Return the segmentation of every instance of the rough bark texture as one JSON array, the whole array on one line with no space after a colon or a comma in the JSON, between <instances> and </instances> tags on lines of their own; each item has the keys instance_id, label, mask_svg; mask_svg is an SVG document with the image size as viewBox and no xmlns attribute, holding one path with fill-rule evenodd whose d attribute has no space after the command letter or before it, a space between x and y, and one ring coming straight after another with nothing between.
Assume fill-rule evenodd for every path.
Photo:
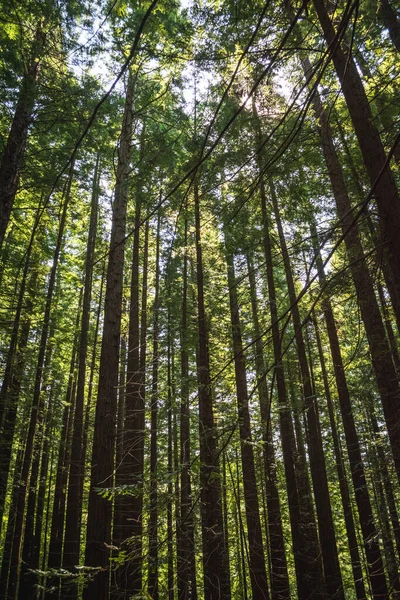
<instances>
[{"instance_id":1,"label":"rough bark texture","mask_svg":"<svg viewBox=\"0 0 400 600\"><path fill-rule=\"evenodd\" d=\"M85 565L100 568L98 573L84 590L84 599L88 600L95 597L99 600L108 598L109 582L109 549L111 542L112 505L110 501L99 494L98 488L112 488L113 481L117 403L117 396L121 318L126 216L129 164L132 134L133 78L129 74L119 149L108 266L106 284L103 331L95 421L91 467L91 485L89 500Z\"/></svg>"}]
</instances>

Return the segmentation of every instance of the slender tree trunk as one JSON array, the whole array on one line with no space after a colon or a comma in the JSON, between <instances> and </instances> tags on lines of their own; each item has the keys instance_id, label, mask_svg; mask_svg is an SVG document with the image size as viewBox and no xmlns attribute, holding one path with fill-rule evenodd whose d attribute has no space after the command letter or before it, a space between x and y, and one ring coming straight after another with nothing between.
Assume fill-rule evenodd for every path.
<instances>
[{"instance_id":1,"label":"slender tree trunk","mask_svg":"<svg viewBox=\"0 0 400 600\"><path fill-rule=\"evenodd\" d=\"M123 278L127 197L132 134L134 79L129 72L123 120L119 145L110 247L107 271L103 331L95 421L91 466L91 484L89 498L85 562L86 566L102 567L84 590L84 599L107 600L109 590L109 550L111 543L112 503L98 493L97 488L113 488L113 483L118 380Z\"/></svg>"},{"instance_id":2,"label":"slender tree trunk","mask_svg":"<svg viewBox=\"0 0 400 600\"><path fill-rule=\"evenodd\" d=\"M321 144L327 166L338 213L341 223L353 281L355 286L367 337L378 388L380 393L397 473L400 479L400 430L398 423L400 412L400 391L396 371L393 365L391 353L374 290L373 283L364 259L363 251L358 232L358 228L353 219L350 200L347 191L338 157L333 143L333 139L327 115L323 108L318 92L314 93L314 106L319 119ZM310 67L309 62L303 60L303 67L306 75Z\"/></svg>"},{"instance_id":3,"label":"slender tree trunk","mask_svg":"<svg viewBox=\"0 0 400 600\"><path fill-rule=\"evenodd\" d=\"M44 515L45 511L46 495L50 494L49 486L51 485L51 481L49 477L49 466L51 450L51 444L52 434L54 430L54 408L53 404L54 392L54 381L47 381L47 387L50 383L48 395L48 404L41 457L40 462L40 468L35 517L33 546L31 552L31 558L29 562L32 569L41 569L41 558L43 555L43 547ZM39 575L32 578L32 589L36 591L36 597L40 597L40 592L35 590L35 583L40 584L43 576Z\"/></svg>"},{"instance_id":4,"label":"slender tree trunk","mask_svg":"<svg viewBox=\"0 0 400 600\"><path fill-rule=\"evenodd\" d=\"M7 592L9 573L12 554L14 531L17 513L17 506L20 475L23 462L23 451L22 447L18 447L11 489L11 498L6 531L4 540L2 558L0 577L0 600L8 600ZM25 437L21 435L20 438Z\"/></svg>"},{"instance_id":5,"label":"slender tree trunk","mask_svg":"<svg viewBox=\"0 0 400 600\"><path fill-rule=\"evenodd\" d=\"M0 163L0 248L1 248L13 206L19 183L19 175L25 152L28 130L32 117L36 96L36 86L39 70L40 59L45 49L46 35L43 29L44 24L41 19L37 26L31 49L31 55L23 76L18 100L11 127Z\"/></svg>"},{"instance_id":6,"label":"slender tree trunk","mask_svg":"<svg viewBox=\"0 0 400 600\"><path fill-rule=\"evenodd\" d=\"M303 477L302 472L296 477L296 452L294 435L282 359L282 344L278 318L277 303L270 236L270 227L266 207L266 196L263 179L260 184L260 193L262 213L263 241L267 275L269 305L271 316L271 328L275 360L273 376L276 381L279 407L280 425L289 509L291 531L297 586L297 592L299 600L308 600L310 593L315 593L315 598L319 598L323 587L322 574L322 564L318 544L314 544L312 522L308 519L304 521L304 511L302 511L297 479Z\"/></svg>"},{"instance_id":7,"label":"slender tree trunk","mask_svg":"<svg viewBox=\"0 0 400 600\"><path fill-rule=\"evenodd\" d=\"M338 477L345 522L347 536L357 600L361 600L366 597L366 593L361 566L361 560L358 548L356 529L353 517L351 502L345 469L335 418L335 409L333 405L325 361L325 357L322 345L316 317L314 315L313 320L319 357L321 368L325 394L326 398L334 448ZM350 418L352 420L352 412Z\"/></svg>"},{"instance_id":8,"label":"slender tree trunk","mask_svg":"<svg viewBox=\"0 0 400 600\"><path fill-rule=\"evenodd\" d=\"M62 421L61 438L58 450L57 468L56 473L52 515L51 522L51 530L49 547L48 568L57 570L61 568L62 563L65 517L66 498L68 474L70 460L74 403L75 405L75 389L76 359L78 339L78 332L80 315L80 305L76 319L75 330L76 334L74 340L70 365L68 385L66 395ZM46 593L46 600L59 597L61 579L57 575L50 578L47 592Z\"/></svg>"},{"instance_id":9,"label":"slender tree trunk","mask_svg":"<svg viewBox=\"0 0 400 600\"><path fill-rule=\"evenodd\" d=\"M167 449L167 466L169 478L168 483L167 516L167 568L168 566L167 578L168 600L174 600L174 554L173 550L174 546L173 539L173 504L174 494L173 483L174 483L172 475L174 470L173 459L173 411L172 401L173 397L173 392L172 388L173 384L172 376L173 368L173 355L171 352L171 317L168 313L168 330L167 335L168 339L167 358L167 432L168 436Z\"/></svg>"},{"instance_id":10,"label":"slender tree trunk","mask_svg":"<svg viewBox=\"0 0 400 600\"><path fill-rule=\"evenodd\" d=\"M36 271L31 263L31 255L40 219L40 206L36 216L29 242L25 254L25 260L14 318L13 325L3 378L0 391L0 426L3 430L4 434L8 435L7 440L2 441L2 456L7 455L8 449L7 444L8 438L12 439L14 425L9 421L6 428L4 421L5 415L5 411L9 409L10 404L7 400L8 391L12 380L14 360L17 351L19 330L22 313L26 299L25 294L29 271L32 270ZM1 473L0 471L1 495L4 488L2 484L3 481L7 482L7 476L6 472L3 473L3 469L7 470L7 463L2 460L0 463ZM3 511L4 501L0 494L0 522ZM32 284L35 281L31 279Z\"/></svg>"},{"instance_id":11,"label":"slender tree trunk","mask_svg":"<svg viewBox=\"0 0 400 600\"><path fill-rule=\"evenodd\" d=\"M148 568L149 572L148 579L148 592L152 600L158 600L159 596L158 533L157 477L158 467L157 454L158 432L158 384L159 362L158 350L159 344L159 307L160 263L160 214L159 212L157 223L156 246L155 291L153 310L153 347L152 370L151 413L150 442L150 497L149 520L148 531L149 529L149 539Z\"/></svg>"},{"instance_id":12,"label":"slender tree trunk","mask_svg":"<svg viewBox=\"0 0 400 600\"><path fill-rule=\"evenodd\" d=\"M334 370L344 431L355 495L363 538L372 590L375 598L379 598L381 594L385 592L386 581L384 575L382 559L380 551L368 489L366 481L361 451L353 414L352 404L346 378L334 314L329 299L325 296L323 306ZM322 259L316 242L315 244L315 255L321 286L326 286L326 279ZM313 239L317 241L315 224L311 223L311 234Z\"/></svg>"},{"instance_id":13,"label":"slender tree trunk","mask_svg":"<svg viewBox=\"0 0 400 600\"><path fill-rule=\"evenodd\" d=\"M0 392L1 404L6 408L1 436L0 471L0 530L2 522L12 450L17 413L20 395L21 383L25 364L24 355L28 344L31 321L31 314L33 306L33 300L36 281L38 275L36 266L31 265L30 256L30 251L33 235L27 253L25 266L20 288L13 328L7 359L5 371ZM32 268L31 275L27 283L28 270ZM26 317L22 316L23 307ZM26 293L26 286L29 291Z\"/></svg>"},{"instance_id":14,"label":"slender tree trunk","mask_svg":"<svg viewBox=\"0 0 400 600\"><path fill-rule=\"evenodd\" d=\"M313 393L304 340L300 315L296 295L290 261L279 213L278 203L272 183L270 181L270 189L282 252L294 327L297 351L300 366L308 430L308 448L318 523L319 537L321 546L324 568L324 572L328 597L344 598L343 585L341 577L329 491L322 441L317 401Z\"/></svg>"},{"instance_id":15,"label":"slender tree trunk","mask_svg":"<svg viewBox=\"0 0 400 600\"><path fill-rule=\"evenodd\" d=\"M400 303L400 200L398 191L386 157L385 151L373 118L368 100L361 79L349 50L344 48L344 44L338 43L335 30L325 5L325 0L312 0L328 45L332 53L332 58L353 124L370 182L374 189L374 193L379 211L382 241L388 244L390 268L393 274L393 280L396 287L396 302ZM389 420L388 427L397 463L400 463L400 429L395 427L392 420L398 421L398 401L392 393L391 401L393 413ZM342 25L346 25L349 15L347 10ZM398 468L400 475L400 464Z\"/></svg>"},{"instance_id":16,"label":"slender tree trunk","mask_svg":"<svg viewBox=\"0 0 400 600\"><path fill-rule=\"evenodd\" d=\"M396 504L392 482L388 469L385 450L379 440L382 435L382 433L379 427L375 412L372 407L369 413L373 431L377 439L376 450L379 462L379 468L383 483L387 502L389 510L396 547L399 558L400 558L400 529L399 518L397 513Z\"/></svg>"},{"instance_id":17,"label":"slender tree trunk","mask_svg":"<svg viewBox=\"0 0 400 600\"><path fill-rule=\"evenodd\" d=\"M71 448L71 458L69 470L63 560L63 568L73 571L80 561L81 519L82 507L82 495L84 472L84 460L82 444L84 420L84 405L86 378L86 364L87 358L93 271L93 262L96 238L100 172L99 163L100 159L98 153L97 155L93 178L90 219L85 264L85 275L80 332L78 354L78 365L77 384ZM69 597L76 598L78 593L77 584L69 590Z\"/></svg>"},{"instance_id":18,"label":"slender tree trunk","mask_svg":"<svg viewBox=\"0 0 400 600\"><path fill-rule=\"evenodd\" d=\"M283 530L275 460L274 444L272 438L272 432L270 416L270 410L266 377L266 371L263 353L263 344L261 336L261 329L259 323L256 283L253 264L248 255L247 260L254 332L256 359L256 369L260 402L260 409L264 432L263 439L263 452L266 480L266 497L268 513L268 526L271 569L271 594L272 600L290 600L290 591Z\"/></svg>"},{"instance_id":19,"label":"slender tree trunk","mask_svg":"<svg viewBox=\"0 0 400 600\"><path fill-rule=\"evenodd\" d=\"M29 427L26 441L24 457L18 494L16 519L14 533L14 539L7 593L11 599L15 598L16 592L22 542L26 498L28 487L38 419L43 409L43 399L41 395L42 378L50 324L50 318L58 266L63 239L71 188L73 169L72 163L66 187L63 203L52 267L50 273L43 319L42 332L41 332L35 377L32 404Z\"/></svg>"},{"instance_id":20,"label":"slender tree trunk","mask_svg":"<svg viewBox=\"0 0 400 600\"><path fill-rule=\"evenodd\" d=\"M240 317L236 289L236 282L233 258L227 248L228 281L235 371L236 389L238 408L239 432L241 443L241 452L244 494L249 550L249 564L252 593L253 600L269 600L268 584L266 570L259 508L258 493L250 423L250 412L249 412L245 357L243 351Z\"/></svg>"},{"instance_id":21,"label":"slender tree trunk","mask_svg":"<svg viewBox=\"0 0 400 600\"><path fill-rule=\"evenodd\" d=\"M189 351L188 328L188 258L187 254L188 232L187 214L185 212L185 221L184 244L185 251L183 260L182 305L181 336L180 342L181 352L181 385L180 396L181 400L180 421L180 463L181 467L180 486L180 506L178 560L178 600L192 600L196 597L195 560L195 551L193 543L193 508L191 494L191 479L190 468L191 454L190 431L189 400L190 391L189 382Z\"/></svg>"},{"instance_id":22,"label":"slender tree trunk","mask_svg":"<svg viewBox=\"0 0 400 600\"><path fill-rule=\"evenodd\" d=\"M205 309L203 271L203 259L201 242L200 211L198 180L196 174L194 186L197 272L198 335L198 361L197 368L199 393L200 461L201 507L203 555L204 589L204 600L229 600L231 596L228 564L228 553L225 544L221 498L221 492L218 451L213 411L213 404L210 375L210 366L208 333Z\"/></svg>"},{"instance_id":23,"label":"slender tree trunk","mask_svg":"<svg viewBox=\"0 0 400 600\"><path fill-rule=\"evenodd\" d=\"M378 15L382 21L384 25L389 32L390 37L393 44L398 52L400 52L400 22L399 18L389 0L379 0L379 8Z\"/></svg>"}]
</instances>

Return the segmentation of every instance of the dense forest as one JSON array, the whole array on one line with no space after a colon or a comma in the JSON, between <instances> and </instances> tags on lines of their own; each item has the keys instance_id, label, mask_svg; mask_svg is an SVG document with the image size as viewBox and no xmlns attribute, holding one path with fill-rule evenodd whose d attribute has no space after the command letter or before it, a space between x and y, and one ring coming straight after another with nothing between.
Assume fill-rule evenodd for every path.
<instances>
[{"instance_id":1,"label":"dense forest","mask_svg":"<svg viewBox=\"0 0 400 600\"><path fill-rule=\"evenodd\" d=\"M0 600L325 600L400 599L400 14L395 0L0 0Z\"/></svg>"}]
</instances>

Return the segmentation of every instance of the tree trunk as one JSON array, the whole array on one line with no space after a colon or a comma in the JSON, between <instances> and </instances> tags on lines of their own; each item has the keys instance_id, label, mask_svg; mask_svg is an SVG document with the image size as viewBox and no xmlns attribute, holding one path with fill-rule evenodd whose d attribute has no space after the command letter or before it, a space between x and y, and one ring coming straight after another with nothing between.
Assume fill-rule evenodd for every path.
<instances>
[{"instance_id":1,"label":"tree trunk","mask_svg":"<svg viewBox=\"0 0 400 600\"><path fill-rule=\"evenodd\" d=\"M274 364L273 381L276 379L279 408L280 425L289 509L291 531L297 586L297 592L299 600L308 600L311 593L315 593L315 598L319 598L323 587L322 574L322 564L318 545L313 541L315 528L309 520L304 521L304 512L302 511L297 479L302 477L303 473L296 474L295 442L292 421L289 407L290 403L287 392L282 359L282 346L277 307L277 300L274 276L269 221L266 208L266 196L263 179L260 184L260 193L262 214L263 242L267 274L269 306L271 317L271 329L274 352Z\"/></svg>"},{"instance_id":2,"label":"tree trunk","mask_svg":"<svg viewBox=\"0 0 400 600\"><path fill-rule=\"evenodd\" d=\"M151 405L150 403L151 415L150 438L150 502L148 532L149 530L148 577L148 593L152 600L159 600L159 595L158 532L157 477L158 467L157 454L158 432L158 385L159 363L159 302L160 268L160 213L159 211L157 222L156 245L155 286L155 294L153 308L153 343L152 376Z\"/></svg>"},{"instance_id":3,"label":"tree trunk","mask_svg":"<svg viewBox=\"0 0 400 600\"><path fill-rule=\"evenodd\" d=\"M321 144L327 166L338 213L340 219L353 280L355 286L367 337L378 388L380 393L397 473L400 479L400 430L398 423L400 412L400 391L396 371L393 365L390 348L387 342L384 326L375 294L371 277L366 266L357 226L353 218L350 200L347 191L338 157L333 143L333 139L327 115L323 107L317 91L313 95L314 106L319 119ZM310 66L309 61L303 61L303 67L307 77Z\"/></svg>"},{"instance_id":4,"label":"tree trunk","mask_svg":"<svg viewBox=\"0 0 400 600\"><path fill-rule=\"evenodd\" d=\"M334 315L329 299L325 297L323 306L334 370L344 431L355 495L358 510L369 574L374 598L379 598L381 594L385 592L386 582L384 575L383 566L374 520L371 503L367 486L359 441L354 419L352 405L348 388ZM322 286L325 286L326 282L322 259L316 241L315 246L316 263L318 270L319 278ZM317 234L315 224L311 224L311 232L313 239L317 240Z\"/></svg>"},{"instance_id":5,"label":"tree trunk","mask_svg":"<svg viewBox=\"0 0 400 600\"><path fill-rule=\"evenodd\" d=\"M63 561L63 568L73 571L75 566L79 565L80 557L82 497L84 473L84 457L82 453L82 447L84 416L84 407L86 376L86 368L92 287L93 263L96 238L100 173L99 164L100 159L98 153L97 155L93 178L90 219L85 264L85 274L81 321L78 354L78 368L75 404L75 411L73 417L73 425L67 499L64 544ZM73 585L68 592L70 597L76 599L78 592L77 585Z\"/></svg>"},{"instance_id":6,"label":"tree trunk","mask_svg":"<svg viewBox=\"0 0 400 600\"><path fill-rule=\"evenodd\" d=\"M31 324L31 314L33 306L33 300L35 293L35 286L38 275L36 266L31 265L30 256L35 232L33 232L28 249L18 298L16 311L4 375L0 392L0 401L5 410L3 415L4 419L2 424L0 462L0 530L2 523L7 486L18 407L20 395L21 384L25 363L24 354L28 343ZM30 279L27 283L28 272L32 268ZM22 317L23 308L26 316ZM28 290L26 295L26 286Z\"/></svg>"},{"instance_id":7,"label":"tree trunk","mask_svg":"<svg viewBox=\"0 0 400 600\"><path fill-rule=\"evenodd\" d=\"M118 381L123 278L127 197L132 134L134 78L129 73L123 120L119 145L110 247L107 271L103 331L92 455L85 560L86 566L102 567L85 589L83 596L85 600L104 600L108 599L109 583L109 550L111 543L112 503L98 493L97 488L113 488L113 483Z\"/></svg>"},{"instance_id":8,"label":"tree trunk","mask_svg":"<svg viewBox=\"0 0 400 600\"><path fill-rule=\"evenodd\" d=\"M230 585L230 576L228 568L228 553L225 543L221 497L220 473L216 431L213 412L213 402L211 386L208 333L205 309L203 273L203 261L201 241L200 212L198 181L196 176L194 182L195 223L196 235L197 283L198 323L198 358L197 363L199 410L200 448L201 515L202 523L203 565L204 579L204 600L229 600L231 596Z\"/></svg>"},{"instance_id":9,"label":"tree trunk","mask_svg":"<svg viewBox=\"0 0 400 600\"><path fill-rule=\"evenodd\" d=\"M249 564L252 593L253 600L269 600L268 584L266 570L262 536L255 466L252 442L246 373L246 364L243 349L240 318L236 290L236 283L233 258L228 249L226 256L228 271L228 279L233 347L235 371L236 391L238 406L239 433L241 444L241 453L244 493L249 552Z\"/></svg>"},{"instance_id":10,"label":"tree trunk","mask_svg":"<svg viewBox=\"0 0 400 600\"><path fill-rule=\"evenodd\" d=\"M41 395L42 377L49 332L51 312L57 272L64 232L69 202L73 171L73 163L70 170L63 201L63 205L59 224L57 241L53 257L53 263L50 273L41 333L34 384L32 404L29 426L18 493L16 521L15 525L13 547L7 593L11 600L15 598L22 543L26 499L29 482L38 419L43 410L43 399Z\"/></svg>"},{"instance_id":11,"label":"tree trunk","mask_svg":"<svg viewBox=\"0 0 400 600\"><path fill-rule=\"evenodd\" d=\"M266 377L266 371L263 353L263 344L261 336L261 329L259 324L256 282L252 261L248 255L247 261L252 311L252 319L254 331L256 362L256 370L260 403L260 409L264 432L263 437L263 450L267 495L269 545L271 561L271 594L272 600L290 600L290 591L281 514L276 468L274 446L273 442L268 391Z\"/></svg>"},{"instance_id":12,"label":"tree trunk","mask_svg":"<svg viewBox=\"0 0 400 600\"><path fill-rule=\"evenodd\" d=\"M397 14L395 10L388 0L379 0L379 8L378 15L382 21L385 27L389 32L390 37L393 44L398 52L400 52L400 21Z\"/></svg>"},{"instance_id":13,"label":"tree trunk","mask_svg":"<svg viewBox=\"0 0 400 600\"><path fill-rule=\"evenodd\" d=\"M180 466L181 470L180 481L180 509L178 545L178 600L193 600L197 597L195 573L195 550L193 542L193 510L191 488L191 475L190 471L191 453L189 402L190 389L189 384L189 355L188 324L188 258L187 254L188 234L187 214L185 213L184 247L185 251L183 260L182 291L182 312L180 346L181 350L181 384L180 397L181 401L180 420Z\"/></svg>"},{"instance_id":14,"label":"tree trunk","mask_svg":"<svg viewBox=\"0 0 400 600\"><path fill-rule=\"evenodd\" d=\"M0 163L0 248L1 248L13 206L19 183L19 175L25 152L28 130L32 117L36 96L36 84L39 71L39 63L45 47L46 35L43 30L43 22L39 21L32 44L30 58L22 79L21 87L11 127Z\"/></svg>"},{"instance_id":15,"label":"tree trunk","mask_svg":"<svg viewBox=\"0 0 400 600\"><path fill-rule=\"evenodd\" d=\"M366 592L364 584L356 531L352 510L347 479L335 418L335 409L333 405L326 367L324 354L317 322L315 315L313 320L320 362L325 393L332 435L340 490L347 536L352 567L353 576L357 600L363 600L366 596ZM345 413L345 417L352 419L351 406L350 407L350 416ZM367 489L361 493L368 495ZM340 353L340 346L335 349ZM371 523L373 527L372 515L371 513ZM329 306L329 300L327 300L327 307ZM356 436L356 442L358 446L358 440ZM341 390L338 387L339 395ZM324 309L329 311L329 307ZM332 359L334 356L332 351Z\"/></svg>"},{"instance_id":16,"label":"tree trunk","mask_svg":"<svg viewBox=\"0 0 400 600\"><path fill-rule=\"evenodd\" d=\"M400 304L400 199L396 185L388 163L384 148L374 121L366 94L359 74L353 59L348 50L338 42L334 28L325 5L325 0L312 0L328 45L332 53L332 59L339 78L345 99L353 124L370 182L374 189L374 193L379 211L382 241L388 244L388 257L396 290L396 301ZM393 423L388 423L389 433L396 455L400 455L400 429L394 427ZM396 408L390 419L399 419ZM397 403L395 394L391 400L392 405ZM349 16L347 11L344 24ZM400 462L400 457L395 460ZM398 467L400 475L400 463ZM314 99L318 93L317 90Z\"/></svg>"},{"instance_id":17,"label":"tree trunk","mask_svg":"<svg viewBox=\"0 0 400 600\"><path fill-rule=\"evenodd\" d=\"M294 327L297 351L301 374L308 431L308 448L318 523L319 536L324 567L324 573L328 597L344 598L343 585L341 577L329 491L321 434L317 401L312 389L310 375L302 329L302 325L297 300L290 261L279 213L278 203L272 183L270 180L270 189L282 252Z\"/></svg>"}]
</instances>

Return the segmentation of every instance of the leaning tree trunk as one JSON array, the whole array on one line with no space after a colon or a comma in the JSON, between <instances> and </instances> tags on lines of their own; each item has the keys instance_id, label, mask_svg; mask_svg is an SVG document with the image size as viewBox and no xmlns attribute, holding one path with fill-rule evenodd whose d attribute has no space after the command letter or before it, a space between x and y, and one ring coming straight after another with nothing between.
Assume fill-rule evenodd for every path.
<instances>
[{"instance_id":1,"label":"leaning tree trunk","mask_svg":"<svg viewBox=\"0 0 400 600\"><path fill-rule=\"evenodd\" d=\"M379 133L375 125L369 102L356 66L349 50L340 43L325 5L325 0L312 0L328 45L332 54L332 58L352 121L366 168L377 204L379 212L382 241L388 244L390 268L393 274L393 280L396 287L396 301L400 304L400 198ZM400 476L400 428L395 428L393 423L388 423L389 432L396 456ZM346 27L350 14L347 9L340 28ZM398 414L393 414L390 419L394 418L398 420ZM391 403L396 402L394 396Z\"/></svg>"},{"instance_id":2,"label":"leaning tree trunk","mask_svg":"<svg viewBox=\"0 0 400 600\"><path fill-rule=\"evenodd\" d=\"M323 307L333 364L344 431L356 501L360 522L371 585L374 597L378 598L385 590L386 583L383 570L383 566L370 498L366 481L364 467L358 435L356 428L351 400L347 382L333 310L329 300L326 296L323 300ZM323 288L327 285L321 255L316 241L314 246L319 279ZM312 238L316 240L317 233L314 222L311 226Z\"/></svg>"},{"instance_id":3,"label":"leaning tree trunk","mask_svg":"<svg viewBox=\"0 0 400 600\"><path fill-rule=\"evenodd\" d=\"M381 20L388 31L392 42L398 52L400 52L400 20L395 10L388 0L379 0L379 5L378 16Z\"/></svg>"},{"instance_id":4,"label":"leaning tree trunk","mask_svg":"<svg viewBox=\"0 0 400 600\"><path fill-rule=\"evenodd\" d=\"M36 265L31 265L31 253L37 227L38 218L35 223L26 253L25 263L19 293L12 331L0 393L0 422L2 426L1 436L0 469L0 531L1 529L12 450L19 398L20 384L24 366L24 352L28 343L31 315L33 304L33 292L38 273ZM28 282L28 273L31 269L31 274ZM25 293L28 284L28 294ZM26 316L22 317L24 312Z\"/></svg>"},{"instance_id":5,"label":"leaning tree trunk","mask_svg":"<svg viewBox=\"0 0 400 600\"><path fill-rule=\"evenodd\" d=\"M324 353L316 317L313 314L313 320L324 388L328 411L336 462L336 466L337 470L345 523L348 543L351 560L354 583L357 600L363 600L366 596L366 592L363 579L363 575L357 537L356 528L353 516L351 501L340 441L335 418L335 409L331 395ZM361 461L359 466L363 467ZM373 528L373 522L371 519L371 524ZM368 496L368 490L366 492Z\"/></svg>"},{"instance_id":6,"label":"leaning tree trunk","mask_svg":"<svg viewBox=\"0 0 400 600\"><path fill-rule=\"evenodd\" d=\"M44 23L40 20L36 30L31 49L31 56L23 76L19 95L11 127L0 163L0 249L3 242L19 183L19 174L25 152L28 130L32 117L36 96L36 88L40 59L44 50L47 36L43 30Z\"/></svg>"},{"instance_id":7,"label":"leaning tree trunk","mask_svg":"<svg viewBox=\"0 0 400 600\"><path fill-rule=\"evenodd\" d=\"M400 391L396 371L393 365L390 347L387 341L384 327L375 294L372 280L365 262L357 225L354 221L351 205L339 160L334 146L332 134L327 115L322 105L318 92L316 90L313 97L314 106L320 123L320 139L336 204L338 215L340 219L350 265L351 272L357 295L370 350L372 362L383 407L397 473L400 479L400 429L398 425L400 414ZM306 76L309 71L310 65L308 61L303 61L303 66Z\"/></svg>"}]
</instances>

